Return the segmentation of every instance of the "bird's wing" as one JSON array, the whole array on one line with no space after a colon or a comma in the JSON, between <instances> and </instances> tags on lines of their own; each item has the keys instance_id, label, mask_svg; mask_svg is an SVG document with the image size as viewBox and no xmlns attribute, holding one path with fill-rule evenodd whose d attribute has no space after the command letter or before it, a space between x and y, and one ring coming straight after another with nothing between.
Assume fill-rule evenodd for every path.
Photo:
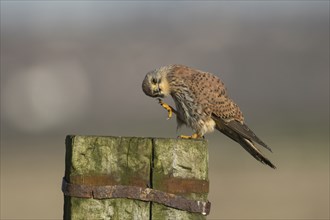
<instances>
[{"instance_id":1,"label":"bird's wing","mask_svg":"<svg viewBox=\"0 0 330 220\"><path fill-rule=\"evenodd\" d=\"M217 77L211 73L205 72L187 67L182 67L178 69L180 77L184 80L186 85L194 98L195 102L199 104L197 111L201 111L206 115L210 115L215 122L217 129L238 143L255 158L261 162L266 164L275 169L275 167L267 158L263 156L259 149L254 145L254 141L269 150L271 149L255 135L244 123L244 117L238 106L229 98L223 82Z\"/></svg>"},{"instance_id":2,"label":"bird's wing","mask_svg":"<svg viewBox=\"0 0 330 220\"><path fill-rule=\"evenodd\" d=\"M225 126L245 138L253 142L255 142L264 147L270 151L272 150L261 140L255 134L244 122L244 118L242 113L239 108L232 100L227 97L225 97L221 99L223 100L220 105L213 106L212 109L212 118L219 121L219 123L225 123L224 127Z\"/></svg>"},{"instance_id":3,"label":"bird's wing","mask_svg":"<svg viewBox=\"0 0 330 220\"><path fill-rule=\"evenodd\" d=\"M217 77L209 73L200 71L196 71L192 76L192 83L196 84L197 81L199 86L191 86L192 91L196 94L196 98L198 102L202 105L205 112L213 117L221 119L221 121L225 122L227 127L249 140L257 143L271 151L269 147L255 135L253 131L249 129L247 125L244 124L244 118L242 113L237 104L232 101L228 96L226 89L223 82Z\"/></svg>"},{"instance_id":4,"label":"bird's wing","mask_svg":"<svg viewBox=\"0 0 330 220\"><path fill-rule=\"evenodd\" d=\"M226 122L222 119L214 115L212 115L212 119L215 121L216 125L216 129L217 129L224 134L240 144L247 152L251 154L254 158L263 163L266 164L276 170L276 166L268 159L267 159L255 145L253 142L250 137L254 136L256 138L259 140L251 130L245 125L239 126L240 123L236 121L232 121L228 123ZM265 145L269 150L271 149L269 148Z\"/></svg>"},{"instance_id":5,"label":"bird's wing","mask_svg":"<svg viewBox=\"0 0 330 220\"><path fill-rule=\"evenodd\" d=\"M242 147L256 159L261 162L275 169L276 168L261 152L254 143L255 142L259 144L267 149L271 151L269 147L255 135L253 131L245 124L244 125L244 120L243 115L239 108L232 100L227 97L219 97L219 100L222 100L222 104L213 106L212 111L211 118L215 121L216 125L216 129L240 144Z\"/></svg>"},{"instance_id":6,"label":"bird's wing","mask_svg":"<svg viewBox=\"0 0 330 220\"><path fill-rule=\"evenodd\" d=\"M272 152L271 148L266 145L263 141L258 138L255 134L247 125L243 123L243 124L235 120L231 120L233 121L228 122L226 126L228 126L228 127L244 137L252 141L257 143Z\"/></svg>"}]
</instances>

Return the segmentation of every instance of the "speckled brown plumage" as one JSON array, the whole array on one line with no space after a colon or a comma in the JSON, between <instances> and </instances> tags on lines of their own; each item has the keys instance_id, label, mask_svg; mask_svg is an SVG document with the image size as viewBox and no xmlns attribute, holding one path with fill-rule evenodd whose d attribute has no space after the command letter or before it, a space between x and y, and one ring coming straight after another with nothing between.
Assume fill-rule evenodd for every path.
<instances>
[{"instance_id":1,"label":"speckled brown plumage","mask_svg":"<svg viewBox=\"0 0 330 220\"><path fill-rule=\"evenodd\" d=\"M207 116L213 114L226 120L236 120L240 122L244 121L243 115L238 106L229 98L225 87L223 82L219 78L214 75L210 73L197 70L188 67L177 65L173 65L172 71L167 75L171 88L172 93L175 98L177 92L183 87L186 87L190 91L191 95L194 99L194 103L198 103Z\"/></svg>"},{"instance_id":2,"label":"speckled brown plumage","mask_svg":"<svg viewBox=\"0 0 330 220\"><path fill-rule=\"evenodd\" d=\"M224 84L218 77L210 73L198 70L182 65L168 65L152 71L147 74L142 85L143 90L147 96L162 98L171 95L176 105L176 110L174 110L177 116L178 127L184 124L192 128L197 133L192 137L202 137L205 133L212 132L215 128L243 146L251 155L261 162L266 164L273 168L276 168L268 159L263 156L255 144L256 143L270 150L271 149L253 133L244 122L244 118L242 113L237 104L230 99Z\"/></svg>"}]
</instances>

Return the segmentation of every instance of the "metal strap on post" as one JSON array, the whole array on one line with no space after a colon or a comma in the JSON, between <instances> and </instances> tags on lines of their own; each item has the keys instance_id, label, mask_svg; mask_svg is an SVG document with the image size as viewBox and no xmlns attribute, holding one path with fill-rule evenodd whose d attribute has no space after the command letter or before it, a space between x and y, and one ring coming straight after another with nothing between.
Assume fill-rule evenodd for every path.
<instances>
[{"instance_id":1,"label":"metal strap on post","mask_svg":"<svg viewBox=\"0 0 330 220\"><path fill-rule=\"evenodd\" d=\"M154 202L178 209L190 212L199 213L203 215L209 215L211 203L208 201L201 201L191 200L174 194L168 193L150 188L146 188L134 186L116 185L107 185L101 186L85 185L68 183L63 177L62 186L62 190L64 195L73 197L86 198L102 199L117 198L124 198L133 199L150 202Z\"/></svg>"}]
</instances>

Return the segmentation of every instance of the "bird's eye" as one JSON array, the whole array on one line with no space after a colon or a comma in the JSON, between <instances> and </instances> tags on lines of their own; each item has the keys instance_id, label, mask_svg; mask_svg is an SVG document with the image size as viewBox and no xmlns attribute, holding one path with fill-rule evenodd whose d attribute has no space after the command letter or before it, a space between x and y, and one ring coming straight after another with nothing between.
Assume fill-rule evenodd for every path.
<instances>
[{"instance_id":1,"label":"bird's eye","mask_svg":"<svg viewBox=\"0 0 330 220\"><path fill-rule=\"evenodd\" d=\"M157 79L156 78L152 78L152 82L153 84L157 84Z\"/></svg>"}]
</instances>

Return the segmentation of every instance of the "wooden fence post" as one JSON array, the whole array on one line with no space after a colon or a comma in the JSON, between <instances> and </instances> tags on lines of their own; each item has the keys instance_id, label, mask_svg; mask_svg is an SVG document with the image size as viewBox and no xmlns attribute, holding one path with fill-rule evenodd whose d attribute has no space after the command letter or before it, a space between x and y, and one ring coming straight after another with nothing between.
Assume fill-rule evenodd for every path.
<instances>
[{"instance_id":1,"label":"wooden fence post","mask_svg":"<svg viewBox=\"0 0 330 220\"><path fill-rule=\"evenodd\" d=\"M63 181L64 203L64 219L138 219L205 219L205 215L200 213L184 211L161 204L154 200L149 200L145 194L150 192L151 187L157 194L151 195L153 199L163 192L191 200L195 200L202 203L207 202L208 186L208 160L207 143L203 140L192 140L152 138L126 137L75 136L68 136L66 140L66 157L65 176ZM143 195L140 200L130 198L131 189L124 186L134 186ZM116 194L118 188L108 186L119 186L127 197L121 197ZM96 188L90 189L90 187L98 187L105 186L103 191L98 192ZM101 196L106 192L113 196L110 198ZM79 196L73 196L67 192L70 190Z\"/></svg>"},{"instance_id":2,"label":"wooden fence post","mask_svg":"<svg viewBox=\"0 0 330 220\"><path fill-rule=\"evenodd\" d=\"M154 151L153 183L153 188L159 190L179 195L196 200L207 201L207 197L209 189L208 178L208 151L206 141L202 140L165 139L154 139L153 143ZM152 206L152 219L162 220L169 219L205 219L205 216L201 214L192 213L167 207L161 204L153 203Z\"/></svg>"}]
</instances>

